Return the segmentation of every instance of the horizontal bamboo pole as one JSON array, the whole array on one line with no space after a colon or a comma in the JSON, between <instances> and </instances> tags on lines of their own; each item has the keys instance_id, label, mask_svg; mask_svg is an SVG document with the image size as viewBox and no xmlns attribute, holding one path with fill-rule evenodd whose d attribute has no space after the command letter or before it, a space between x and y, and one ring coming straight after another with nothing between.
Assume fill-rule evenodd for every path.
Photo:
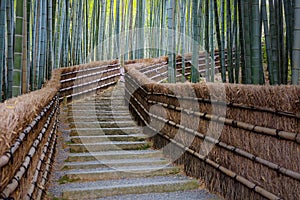
<instances>
[{"instance_id":1,"label":"horizontal bamboo pole","mask_svg":"<svg viewBox=\"0 0 300 200\"><path fill-rule=\"evenodd\" d=\"M67 99L75 97L81 95L95 91L100 89L105 88L109 86L115 85L118 82L116 81L112 81L112 82L98 86L99 87L92 88L88 90L80 92L65 96L66 97L60 97L60 100L63 100L64 98L68 98Z\"/></svg>"},{"instance_id":2,"label":"horizontal bamboo pole","mask_svg":"<svg viewBox=\"0 0 300 200\"><path fill-rule=\"evenodd\" d=\"M251 160L261 164L270 168L284 175L297 180L300 180L300 173L287 169L271 162L256 156L243 150L233 146L229 145L214 138L205 135L196 131L183 126L172 121L163 119L160 117L150 113L146 113L148 114L152 117L169 124L186 132L192 134L197 137L201 139L205 140L213 144L215 144L229 151L233 152Z\"/></svg>"},{"instance_id":3,"label":"horizontal bamboo pole","mask_svg":"<svg viewBox=\"0 0 300 200\"><path fill-rule=\"evenodd\" d=\"M209 159L205 156L203 156L197 152L179 143L166 135L159 132L158 132L160 135L179 147L185 150L202 161L208 164L216 169L221 171L224 174L230 177L236 181L242 184L251 190L252 190L264 197L271 200L280 200L281 198L270 192L264 189L241 176L228 169ZM140 113L139 113L137 108L131 103L129 99L126 99L133 108L143 122L144 123L151 129L155 131L157 131L156 129L150 126ZM145 111L143 112L148 112L138 100L134 97L130 98L135 100L135 102L139 104L139 106Z\"/></svg>"},{"instance_id":4,"label":"horizontal bamboo pole","mask_svg":"<svg viewBox=\"0 0 300 200\"><path fill-rule=\"evenodd\" d=\"M117 68L114 68L98 72L91 74L82 75L67 79L62 80L59 82L64 83L74 81L80 79L82 79L94 76L101 75L101 74L113 71L120 70L120 67L115 67Z\"/></svg>"},{"instance_id":5,"label":"horizontal bamboo pole","mask_svg":"<svg viewBox=\"0 0 300 200\"><path fill-rule=\"evenodd\" d=\"M168 62L160 62L162 63L158 63L153 65L146 66L146 67L139 70L142 73L147 73L150 69L150 72L153 68L154 69L158 67L161 67L168 64ZM215 52L215 60L219 61L219 52L217 49ZM198 61L203 61L206 59L204 58L206 57L200 56ZM191 64L191 61L190 60L186 60L185 63L187 64ZM176 62L176 65L182 65L182 61L178 61L180 62ZM227 55L227 51L225 51L225 55ZM201 56L203 54L203 51L202 54L200 53Z\"/></svg>"},{"instance_id":6,"label":"horizontal bamboo pole","mask_svg":"<svg viewBox=\"0 0 300 200\"><path fill-rule=\"evenodd\" d=\"M149 92L148 95L166 96L166 97L170 98L174 98L182 100L186 100L195 101L201 102L209 104L221 105L225 106L230 107L241 109L249 110L253 111L270 113L279 116L284 116L293 118L298 119L300 119L300 115L296 115L292 113L281 111L270 109L260 107L248 106L240 104L234 103L229 103L221 101L208 99L203 98L187 97L182 96L178 95L165 94L161 93L153 93Z\"/></svg>"},{"instance_id":7,"label":"horizontal bamboo pole","mask_svg":"<svg viewBox=\"0 0 300 200\"><path fill-rule=\"evenodd\" d=\"M0 168L4 167L5 166L11 161L13 162L13 158L12 160L14 154L19 148L22 143L27 136L36 126L44 116L54 104L54 103L58 103L58 96L56 95L50 102L39 114L32 122L29 126L27 126L24 130L19 136L16 140L16 141L10 148L0 159Z\"/></svg>"},{"instance_id":8,"label":"horizontal bamboo pole","mask_svg":"<svg viewBox=\"0 0 300 200\"><path fill-rule=\"evenodd\" d=\"M227 118L219 116L209 114L205 113L197 112L185 109L171 105L159 102L148 100L148 103L153 104L157 104L162 106L166 108L169 108L175 111L180 112L184 112L190 115L196 116L209 121L213 121L219 123L249 131L264 135L276 137L298 143L300 142L297 140L298 136L299 133L295 133L283 131L276 129L268 128L260 126L258 126Z\"/></svg>"},{"instance_id":9,"label":"horizontal bamboo pole","mask_svg":"<svg viewBox=\"0 0 300 200\"><path fill-rule=\"evenodd\" d=\"M77 85L71 86L72 87L62 88L61 87L60 92L64 92L70 90L82 87L93 84L97 83L101 81L107 80L111 78L117 77L121 75L122 74L118 73L113 75L103 77L99 79L85 83Z\"/></svg>"},{"instance_id":10,"label":"horizontal bamboo pole","mask_svg":"<svg viewBox=\"0 0 300 200\"><path fill-rule=\"evenodd\" d=\"M67 76L79 73L92 71L97 70L97 71L101 69L104 69L110 67L117 67L121 65L118 64L110 64L112 65L107 65L101 66L90 68L78 70L70 72L64 73L61 75L63 81L65 79L62 77Z\"/></svg>"}]
</instances>

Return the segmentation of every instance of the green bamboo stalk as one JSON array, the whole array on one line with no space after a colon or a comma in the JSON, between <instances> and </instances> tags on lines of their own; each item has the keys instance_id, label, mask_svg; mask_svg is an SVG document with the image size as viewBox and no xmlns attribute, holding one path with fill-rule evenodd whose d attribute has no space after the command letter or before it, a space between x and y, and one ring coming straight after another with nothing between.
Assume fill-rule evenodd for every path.
<instances>
[{"instance_id":1,"label":"green bamboo stalk","mask_svg":"<svg viewBox=\"0 0 300 200\"><path fill-rule=\"evenodd\" d=\"M41 60L40 58L41 48L41 41L42 33L41 29L42 23L42 3L41 1L37 1L36 8L37 9L36 16L36 22L35 20L36 25L36 29L35 34L36 32L35 41L35 47L36 49L33 62L33 66L34 82L34 90L40 89L39 88L39 77L40 73L39 72L39 68Z\"/></svg>"},{"instance_id":2,"label":"green bamboo stalk","mask_svg":"<svg viewBox=\"0 0 300 200\"><path fill-rule=\"evenodd\" d=\"M247 0L245 0L244 3L243 9L244 13L243 19L244 25L244 35L245 41L244 39L245 65L245 83L247 84L251 84L252 80L251 79L252 75L251 77L251 40L250 23L250 19L251 19L249 11L251 1Z\"/></svg>"},{"instance_id":3,"label":"green bamboo stalk","mask_svg":"<svg viewBox=\"0 0 300 200\"><path fill-rule=\"evenodd\" d=\"M186 23L186 19L185 21L186 13L186 0L183 0L180 5L181 7L181 22L180 31L183 37L181 39L181 47L182 63L182 80L180 81L184 82L186 81L185 76L185 55L184 57L185 51L185 40L184 35L185 37Z\"/></svg>"},{"instance_id":4,"label":"green bamboo stalk","mask_svg":"<svg viewBox=\"0 0 300 200\"><path fill-rule=\"evenodd\" d=\"M284 77L284 84L287 84L288 78L289 60L291 59L290 54L291 56L291 39L290 41L292 30L292 25L291 20L292 22L291 15L291 0L285 0L287 1L283 1L284 10L284 14L286 31L285 41L286 47L285 53L284 66L285 70L284 72L286 77Z\"/></svg>"},{"instance_id":5,"label":"green bamboo stalk","mask_svg":"<svg viewBox=\"0 0 300 200\"><path fill-rule=\"evenodd\" d=\"M77 43L76 50L76 64L82 64L82 40L83 42L82 38L83 16L83 1L80 1L79 4L78 9L78 13L77 13L79 17L78 20L78 24L77 28L78 26L78 31L76 36L78 41Z\"/></svg>"},{"instance_id":6,"label":"green bamboo stalk","mask_svg":"<svg viewBox=\"0 0 300 200\"><path fill-rule=\"evenodd\" d=\"M45 52L46 48L46 11L46 1L41 1L41 13L42 11L41 20L41 47L40 56L39 71L38 86L39 90L41 88L45 78L45 70L46 56Z\"/></svg>"},{"instance_id":7,"label":"green bamboo stalk","mask_svg":"<svg viewBox=\"0 0 300 200\"><path fill-rule=\"evenodd\" d=\"M14 59L13 78L13 86L12 93L13 97L15 97L21 94L21 89L22 71L22 67L23 47L23 24L24 10L23 8L24 4L24 0L17 0L16 3L16 25L14 41L15 46L14 51Z\"/></svg>"},{"instance_id":8,"label":"green bamboo stalk","mask_svg":"<svg viewBox=\"0 0 300 200\"><path fill-rule=\"evenodd\" d=\"M104 40L105 32L106 16L106 0L102 0L101 11L101 17L100 28L99 33L100 31L99 39L99 43L101 46L100 45L101 51L99 52L100 54L100 60L103 60L104 48L103 44Z\"/></svg>"},{"instance_id":9,"label":"green bamboo stalk","mask_svg":"<svg viewBox=\"0 0 300 200\"><path fill-rule=\"evenodd\" d=\"M235 43L234 47L235 51L234 58L235 58L234 73L235 83L239 83L240 64L240 47L239 42L238 25L238 0L234 0L234 34L234 39L235 39L234 43Z\"/></svg>"},{"instance_id":10,"label":"green bamboo stalk","mask_svg":"<svg viewBox=\"0 0 300 200\"><path fill-rule=\"evenodd\" d=\"M79 12L81 12L79 4L81 3L78 0L73 2L74 5L72 13L73 17L72 26L72 46L71 50L72 54L71 53L72 58L71 59L72 65L74 65L78 64L77 61L78 46L79 40L78 42L79 26L79 22L80 16ZM97 23L95 36L96 34L96 39L95 43L98 44L98 39L99 23ZM96 21L99 22L99 16L97 16ZM97 60L97 57L96 58Z\"/></svg>"},{"instance_id":11,"label":"green bamboo stalk","mask_svg":"<svg viewBox=\"0 0 300 200\"><path fill-rule=\"evenodd\" d=\"M90 22L89 38L89 45L92 51L93 51L95 47L94 44L94 28L95 30L94 21L96 20L94 20L96 16L96 12L95 1L97 0L94 0L92 9L92 13L91 18L89 24Z\"/></svg>"},{"instance_id":12,"label":"green bamboo stalk","mask_svg":"<svg viewBox=\"0 0 300 200\"><path fill-rule=\"evenodd\" d=\"M7 1L6 13L7 23L7 67L7 85L6 98L11 98L12 96L13 77L13 73L14 57L13 49L14 37L13 39L14 31L14 22L13 18L14 14L14 1Z\"/></svg>"},{"instance_id":13,"label":"green bamboo stalk","mask_svg":"<svg viewBox=\"0 0 300 200\"><path fill-rule=\"evenodd\" d=\"M211 74L209 63L209 51L210 53L209 46L209 39L210 41L209 32L209 0L206 0L205 3L205 58L206 70L205 77L207 82L211 81L210 80ZM200 31L200 29L197 30Z\"/></svg>"},{"instance_id":14,"label":"green bamboo stalk","mask_svg":"<svg viewBox=\"0 0 300 200\"><path fill-rule=\"evenodd\" d=\"M89 20L89 4L88 0L85 0L85 20L84 37L84 59L86 60L90 48L89 47L89 22L88 24Z\"/></svg>"},{"instance_id":15,"label":"green bamboo stalk","mask_svg":"<svg viewBox=\"0 0 300 200\"><path fill-rule=\"evenodd\" d=\"M221 48L220 52L221 56L221 66L222 82L225 83L226 83L226 73L225 56L225 0L221 0Z\"/></svg>"},{"instance_id":16,"label":"green bamboo stalk","mask_svg":"<svg viewBox=\"0 0 300 200\"><path fill-rule=\"evenodd\" d=\"M21 74L22 78L21 89L21 93L24 94L28 92L29 85L28 84L27 77L28 69L28 65L27 60L28 62L27 55L28 57L27 41L28 37L27 36L27 1L23 2L23 28L22 33L23 31L22 51L22 70Z\"/></svg>"},{"instance_id":17,"label":"green bamboo stalk","mask_svg":"<svg viewBox=\"0 0 300 200\"><path fill-rule=\"evenodd\" d=\"M292 69L294 65L293 62L294 62L293 55L293 48L294 36L294 32L295 16L294 18L295 14L295 0L290 0L289 12L288 16L289 15L290 30L289 45L290 43L289 48L290 64L290 68L288 69Z\"/></svg>"},{"instance_id":18,"label":"green bamboo stalk","mask_svg":"<svg viewBox=\"0 0 300 200\"><path fill-rule=\"evenodd\" d=\"M175 18L174 20L175 5L175 1L173 0L169 0L168 3L167 11L168 15L168 59L169 57L168 64L168 82L171 83L175 83L176 81L176 70L175 51L175 43L174 26Z\"/></svg>"},{"instance_id":19,"label":"green bamboo stalk","mask_svg":"<svg viewBox=\"0 0 300 200\"><path fill-rule=\"evenodd\" d=\"M198 0L193 0L192 3L193 21L193 42L192 46L193 50L192 63L191 82L195 83L199 82L199 65L198 67L199 60L199 36L199 25L198 21L200 17L198 16ZM201 9L199 12L202 12ZM203 1L199 2L202 3L202 2Z\"/></svg>"},{"instance_id":20,"label":"green bamboo stalk","mask_svg":"<svg viewBox=\"0 0 300 200\"><path fill-rule=\"evenodd\" d=\"M121 34L124 35L124 38L121 38L120 43L120 62L121 66L124 66L125 62L125 58L126 46L127 32L126 34L122 34L126 32L125 31L127 24L128 21L126 17L128 8L128 0L123 0L125 1L121 1L121 9L122 13L121 14L123 23L121 23Z\"/></svg>"},{"instance_id":21,"label":"green bamboo stalk","mask_svg":"<svg viewBox=\"0 0 300 200\"><path fill-rule=\"evenodd\" d=\"M161 22L160 18L161 18L162 7L161 6L160 1L155 3L157 4L156 7L157 7L156 12L156 22L155 27L157 28L161 26L160 22ZM156 46L156 53L155 57L159 57L161 54L160 55L161 51L160 46L161 36L160 32L157 32L157 34L158 38L156 40L155 38Z\"/></svg>"},{"instance_id":22,"label":"green bamboo stalk","mask_svg":"<svg viewBox=\"0 0 300 200\"><path fill-rule=\"evenodd\" d=\"M64 21L65 17L65 1L61 1L59 6L58 9L57 14L57 18L55 38L55 59L54 64L58 67L60 67L61 52L62 48L63 29L64 24L65 20ZM72 59L71 60L72 62Z\"/></svg>"},{"instance_id":23,"label":"green bamboo stalk","mask_svg":"<svg viewBox=\"0 0 300 200\"><path fill-rule=\"evenodd\" d=\"M227 22L226 20L227 28L227 35L226 33L227 39L227 62L228 74L229 82L234 84L233 62L232 64L232 52L233 50L232 45L233 41L232 32L231 17L232 19L231 12L231 0L227 0L227 4L226 6L227 12L226 10Z\"/></svg>"},{"instance_id":24,"label":"green bamboo stalk","mask_svg":"<svg viewBox=\"0 0 300 200\"><path fill-rule=\"evenodd\" d=\"M186 30L185 34L190 37L192 37L191 32L192 34L192 23L193 25L191 17L192 16L191 11L192 13L191 9L192 1L187 1L187 17L186 26ZM192 44L188 43L186 45L186 50L187 52L191 52L192 50L191 45Z\"/></svg>"},{"instance_id":25,"label":"green bamboo stalk","mask_svg":"<svg viewBox=\"0 0 300 200\"><path fill-rule=\"evenodd\" d=\"M115 0L111 0L110 5L110 10L109 27L109 42L108 49L109 47L108 51L109 49L108 55L108 59L112 59L113 56L112 53L114 51L115 47L114 45L115 45L112 39L113 30L115 21L114 20L114 4Z\"/></svg>"},{"instance_id":26,"label":"green bamboo stalk","mask_svg":"<svg viewBox=\"0 0 300 200\"><path fill-rule=\"evenodd\" d=\"M45 78L49 79L51 78L51 74L53 69L54 69L53 64L53 38L52 31L53 33L52 26L53 21L52 18L52 0L48 0L47 20L47 77Z\"/></svg>"},{"instance_id":27,"label":"green bamboo stalk","mask_svg":"<svg viewBox=\"0 0 300 200\"><path fill-rule=\"evenodd\" d=\"M263 60L262 45L262 41L259 47L260 54L259 55L260 68L259 69L260 72L259 73L260 77L259 75L259 82L260 80L259 84L261 85L264 85L265 83L265 77L263 64ZM262 38L262 27L263 21L262 23L262 18L260 15L260 21L259 38Z\"/></svg>"},{"instance_id":28,"label":"green bamboo stalk","mask_svg":"<svg viewBox=\"0 0 300 200\"><path fill-rule=\"evenodd\" d=\"M277 30L276 23L277 18L274 5L272 1L269 1L269 5L270 19L273 19L271 20L270 21L270 33L271 37L272 55L272 59L273 71L269 73L273 73L273 80L274 80L273 84L275 85L279 84L278 73L278 41L277 43L278 34Z\"/></svg>"},{"instance_id":29,"label":"green bamboo stalk","mask_svg":"<svg viewBox=\"0 0 300 200\"><path fill-rule=\"evenodd\" d=\"M221 49L222 49L221 38L219 16L218 5L218 1L216 0L214 0L214 10L215 28L216 34L218 47L219 55L219 59L221 62L222 58ZM222 72L221 75L223 80L224 73L225 75L226 76L226 72ZM222 65L222 61L221 63L221 69L224 69L222 68L226 66L223 66ZM226 78L225 76L225 81L226 83Z\"/></svg>"},{"instance_id":30,"label":"green bamboo stalk","mask_svg":"<svg viewBox=\"0 0 300 200\"><path fill-rule=\"evenodd\" d=\"M3 73L5 66L5 24L6 6L6 2L7 1L3 0L0 3L0 102L2 102L4 98L3 99L3 94L4 92L2 87L3 83L4 74Z\"/></svg>"},{"instance_id":31,"label":"green bamboo stalk","mask_svg":"<svg viewBox=\"0 0 300 200\"><path fill-rule=\"evenodd\" d=\"M118 58L119 57L120 39L119 35L120 31L120 0L116 0L116 11L115 28L115 36L116 34L115 43L114 54L114 58Z\"/></svg>"},{"instance_id":32,"label":"green bamboo stalk","mask_svg":"<svg viewBox=\"0 0 300 200\"><path fill-rule=\"evenodd\" d=\"M37 22L38 6L38 1L34 1L34 3L32 7L33 16L32 21L33 25L32 27L32 31L31 35L32 35L31 39L32 43L31 54L30 74L30 81L31 89L34 90L35 88L35 69L36 63L35 65L37 52L36 47L36 43L37 45L36 39L37 31L36 31L38 26Z\"/></svg>"},{"instance_id":33,"label":"green bamboo stalk","mask_svg":"<svg viewBox=\"0 0 300 200\"><path fill-rule=\"evenodd\" d=\"M210 32L210 48L211 64L210 73L211 76L209 81L214 82L215 72L215 61L214 56L215 58L214 37L214 0L210 0Z\"/></svg>"},{"instance_id":34,"label":"green bamboo stalk","mask_svg":"<svg viewBox=\"0 0 300 200\"><path fill-rule=\"evenodd\" d=\"M252 18L251 25L252 32L251 43L251 57L252 69L251 73L252 77L252 84L259 84L260 82L260 69L261 65L260 60L260 53L261 55L260 48L261 44L260 31L260 19L259 4L259 0L251 0L251 11L252 15L251 20Z\"/></svg>"},{"instance_id":35,"label":"green bamboo stalk","mask_svg":"<svg viewBox=\"0 0 300 200\"><path fill-rule=\"evenodd\" d=\"M286 58L285 55L285 49L286 51L284 40L285 35L284 31L283 18L284 20L283 13L283 8L282 1L280 1L276 2L277 6L276 5L277 10L278 22L277 20L278 32L278 52L279 58L278 56L279 63L278 68L280 84L287 84L287 75L288 71Z\"/></svg>"},{"instance_id":36,"label":"green bamboo stalk","mask_svg":"<svg viewBox=\"0 0 300 200\"><path fill-rule=\"evenodd\" d=\"M133 4L133 0L130 0L129 4L130 6L129 12L130 11L128 15L129 15L129 32L128 39L129 47L128 51L129 53L128 57L131 61L133 58L133 51L132 53L133 47L133 32L132 34L133 24L134 19L133 16L133 8L134 8Z\"/></svg>"},{"instance_id":37,"label":"green bamboo stalk","mask_svg":"<svg viewBox=\"0 0 300 200\"><path fill-rule=\"evenodd\" d=\"M70 5L70 1L68 0L66 0L65 20L63 34L63 66L69 66L69 57L70 59L69 52L70 46L71 46L69 41L70 35L70 25L71 19L69 11Z\"/></svg>"},{"instance_id":38,"label":"green bamboo stalk","mask_svg":"<svg viewBox=\"0 0 300 200\"><path fill-rule=\"evenodd\" d=\"M292 76L292 84L297 85L299 85L299 81L300 63L300 40L299 42L300 36L300 3L299 1L295 1L294 14L294 34L293 53L293 57Z\"/></svg>"},{"instance_id":39,"label":"green bamboo stalk","mask_svg":"<svg viewBox=\"0 0 300 200\"><path fill-rule=\"evenodd\" d=\"M238 8L239 26L239 31L240 55L240 60L241 76L242 74L241 81L242 83L246 83L245 76L246 78L245 71L245 55L244 50L245 52L244 41L244 34L243 27L244 29L243 15L244 11L243 8L244 8L242 4L242 0L238 0Z\"/></svg>"},{"instance_id":40,"label":"green bamboo stalk","mask_svg":"<svg viewBox=\"0 0 300 200\"><path fill-rule=\"evenodd\" d=\"M270 72L274 71L272 69L273 66L271 64L272 54L271 43L271 39L269 31L269 24L267 15L266 4L266 0L262 0L261 5L261 9L262 17L264 28L265 40L266 46L267 62L267 66L269 73L269 80L271 85L273 85L274 84L273 73Z\"/></svg>"},{"instance_id":41,"label":"green bamboo stalk","mask_svg":"<svg viewBox=\"0 0 300 200\"><path fill-rule=\"evenodd\" d=\"M32 5L32 0L27 0L26 11L26 25L27 35L26 33L27 39L26 37L27 43L27 56L26 54L27 62L27 75L26 79L28 89L27 87L28 92L29 91L32 89L30 83L30 77L31 71L30 73L31 51L31 43L32 45L31 38L31 28L32 26L31 21L32 11L31 13Z\"/></svg>"},{"instance_id":42,"label":"green bamboo stalk","mask_svg":"<svg viewBox=\"0 0 300 200\"><path fill-rule=\"evenodd\" d=\"M162 10L161 19L161 38L160 42L161 56L165 55L166 54L165 47L165 30L164 30L166 27L166 13L167 9L166 8L167 4L167 0L163 0L161 1L162 5L162 9L161 12Z\"/></svg>"}]
</instances>

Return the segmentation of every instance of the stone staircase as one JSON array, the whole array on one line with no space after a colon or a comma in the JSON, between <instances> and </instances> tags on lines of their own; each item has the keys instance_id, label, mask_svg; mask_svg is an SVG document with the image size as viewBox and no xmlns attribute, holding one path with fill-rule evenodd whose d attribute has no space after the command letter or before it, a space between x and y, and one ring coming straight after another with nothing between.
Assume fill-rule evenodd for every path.
<instances>
[{"instance_id":1,"label":"stone staircase","mask_svg":"<svg viewBox=\"0 0 300 200\"><path fill-rule=\"evenodd\" d=\"M202 189L199 189L200 185L197 180L184 176L180 168L174 166L163 156L161 151L151 149L151 143L147 141L147 136L143 134L141 128L137 126L132 119L124 100L124 87L121 83L116 86L95 97L75 102L62 109L61 115L63 123L61 126L62 137L56 158L55 171L53 172L52 179L47 196L48 199L184 199L216 199L215 196Z\"/></svg>"}]
</instances>

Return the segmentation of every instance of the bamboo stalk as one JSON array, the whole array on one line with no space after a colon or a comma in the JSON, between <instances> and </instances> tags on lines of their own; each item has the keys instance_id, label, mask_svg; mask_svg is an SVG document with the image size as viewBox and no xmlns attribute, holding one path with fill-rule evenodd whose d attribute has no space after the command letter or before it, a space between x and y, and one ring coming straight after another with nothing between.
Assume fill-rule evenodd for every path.
<instances>
[{"instance_id":1,"label":"bamboo stalk","mask_svg":"<svg viewBox=\"0 0 300 200\"><path fill-rule=\"evenodd\" d=\"M299 85L299 81L300 65L300 44L299 40L300 36L300 3L299 1L295 1L295 6L294 10L295 14L294 20L295 19L294 30L294 34L293 53L293 58L292 75L292 84L297 85Z\"/></svg>"},{"instance_id":2,"label":"bamboo stalk","mask_svg":"<svg viewBox=\"0 0 300 200\"><path fill-rule=\"evenodd\" d=\"M7 74L7 98L11 98L12 96L13 77L13 69L14 61L13 44L14 26L14 22L13 18L14 14L14 1L8 1L7 4L6 12L7 24L7 41L8 45L7 54L7 69L8 67Z\"/></svg>"},{"instance_id":3,"label":"bamboo stalk","mask_svg":"<svg viewBox=\"0 0 300 200\"><path fill-rule=\"evenodd\" d=\"M3 81L3 73L5 66L4 68L5 58L5 24L6 6L6 1L1 1L0 8L0 102L2 102L3 98L3 87L2 89Z\"/></svg>"},{"instance_id":4,"label":"bamboo stalk","mask_svg":"<svg viewBox=\"0 0 300 200\"><path fill-rule=\"evenodd\" d=\"M21 90L22 72L22 60L24 56L23 47L23 39L24 41L23 30L24 10L23 8L24 4L24 0L17 0L16 3L16 27L14 39L15 46L14 51L14 59L13 78L12 94L14 98L15 97L21 94Z\"/></svg>"},{"instance_id":5,"label":"bamboo stalk","mask_svg":"<svg viewBox=\"0 0 300 200\"><path fill-rule=\"evenodd\" d=\"M168 18L168 82L171 83L176 83L176 76L175 67L176 69L175 62L176 64L175 57L175 16L175 1L173 0L168 0L167 8Z\"/></svg>"}]
</instances>

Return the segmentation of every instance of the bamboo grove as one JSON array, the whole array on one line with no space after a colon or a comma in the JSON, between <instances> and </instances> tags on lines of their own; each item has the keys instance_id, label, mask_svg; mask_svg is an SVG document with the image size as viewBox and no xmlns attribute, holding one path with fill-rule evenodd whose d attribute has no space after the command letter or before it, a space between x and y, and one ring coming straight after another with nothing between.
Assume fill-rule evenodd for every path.
<instances>
[{"instance_id":1,"label":"bamboo grove","mask_svg":"<svg viewBox=\"0 0 300 200\"><path fill-rule=\"evenodd\" d=\"M1 89L0 101L41 88L43 84L51 75L51 71L55 68L68 66L96 60L102 60L119 59L121 63L125 60L169 55L169 82L175 82L175 54L193 53L192 62L194 67L192 71L191 82L199 82L199 74L197 70L199 51L206 51L206 59L207 81L214 81L214 74L215 62L210 62L210 58L214 58L216 48L220 53L222 82L250 84L299 84L300 54L300 2L293 0L167 0L21 0L0 0L0 91ZM183 62L183 73L185 66Z\"/></svg>"}]
</instances>

